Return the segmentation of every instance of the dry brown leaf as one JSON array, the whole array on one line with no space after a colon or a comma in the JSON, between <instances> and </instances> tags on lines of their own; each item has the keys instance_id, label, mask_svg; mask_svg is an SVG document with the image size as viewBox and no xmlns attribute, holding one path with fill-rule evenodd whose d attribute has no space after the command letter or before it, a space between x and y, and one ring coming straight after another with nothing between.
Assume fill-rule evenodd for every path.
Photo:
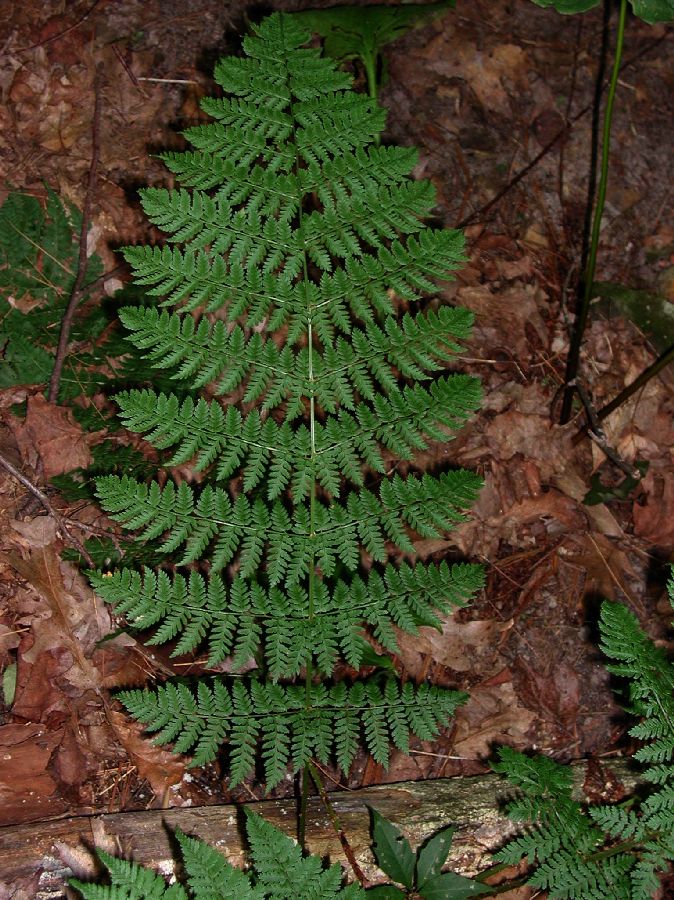
<instances>
[{"instance_id":1,"label":"dry brown leaf","mask_svg":"<svg viewBox=\"0 0 674 900\"><path fill-rule=\"evenodd\" d=\"M411 636L398 631L399 655L407 671L414 676L421 667L423 658L430 656L433 662L456 671L477 673L484 676L492 672L495 655L503 633L511 627L512 621L504 622L496 620L478 620L464 623L450 620L445 623L442 633L430 627L420 627L418 636Z\"/></svg>"},{"instance_id":2,"label":"dry brown leaf","mask_svg":"<svg viewBox=\"0 0 674 900\"><path fill-rule=\"evenodd\" d=\"M0 670L4 669L10 660L10 651L18 647L20 640L19 628L11 628L4 623L0 623Z\"/></svg>"},{"instance_id":3,"label":"dry brown leaf","mask_svg":"<svg viewBox=\"0 0 674 900\"><path fill-rule=\"evenodd\" d=\"M471 687L469 701L456 712L456 735L453 752L467 759L485 759L493 753L493 745L505 743L516 748L522 748L529 745L527 734L536 717L530 710L519 704L512 682L502 684L478 685Z\"/></svg>"},{"instance_id":4,"label":"dry brown leaf","mask_svg":"<svg viewBox=\"0 0 674 900\"><path fill-rule=\"evenodd\" d=\"M551 718L556 726L569 732L573 731L577 719L580 696L580 685L577 672L569 665L563 661L557 661L542 671L527 663L524 659L520 658L513 662L513 673L518 673L517 688L518 696L525 702L528 708L536 712L543 718Z\"/></svg>"},{"instance_id":5,"label":"dry brown leaf","mask_svg":"<svg viewBox=\"0 0 674 900\"><path fill-rule=\"evenodd\" d=\"M608 599L613 599L622 591L634 605L639 606L631 587L639 585L642 579L641 573L636 571L624 549L605 535L596 533L588 533L584 536L577 536L574 540L580 551L569 556L569 561L585 570L585 594L591 594Z\"/></svg>"},{"instance_id":6,"label":"dry brown leaf","mask_svg":"<svg viewBox=\"0 0 674 900\"><path fill-rule=\"evenodd\" d=\"M52 546L31 548L24 559L17 554L8 554L1 559L14 568L39 594L42 601L28 606L20 621L30 627L30 631L23 635L18 656L18 675L14 713L42 722L51 714L67 711L74 698L89 690L100 692L100 675L88 657L93 651L96 644L110 629L110 615L73 567L60 561Z\"/></svg>"},{"instance_id":7,"label":"dry brown leaf","mask_svg":"<svg viewBox=\"0 0 674 900\"><path fill-rule=\"evenodd\" d=\"M15 419L9 420L24 462L32 468L36 470L38 461L42 462L44 477L48 479L80 467L86 468L91 462L92 458L85 434L81 428L75 421L72 410L49 403L42 394L28 398L26 418L22 423Z\"/></svg>"},{"instance_id":8,"label":"dry brown leaf","mask_svg":"<svg viewBox=\"0 0 674 900\"><path fill-rule=\"evenodd\" d=\"M603 535L617 537L624 537L624 531L613 514L605 504L597 504L590 506L584 506L583 511L594 524L597 531ZM569 470L556 474L552 479L554 484L568 497L580 504L588 491L588 485L574 470Z\"/></svg>"},{"instance_id":9,"label":"dry brown leaf","mask_svg":"<svg viewBox=\"0 0 674 900\"><path fill-rule=\"evenodd\" d=\"M47 731L44 726L35 724L13 724L0 726L0 825L9 825L58 815L67 809L67 804L57 793L57 784L47 770L53 752L60 742L62 731Z\"/></svg>"},{"instance_id":10,"label":"dry brown leaf","mask_svg":"<svg viewBox=\"0 0 674 900\"><path fill-rule=\"evenodd\" d=\"M505 341L514 360L525 360L531 357L531 343L530 336L534 333L542 346L547 346L548 340L547 328L540 311L546 304L547 296L541 288L535 285L516 282L504 289L494 292L484 285L460 287L455 294L457 303L470 309L475 313L476 319L475 331L489 348L501 347Z\"/></svg>"},{"instance_id":11,"label":"dry brown leaf","mask_svg":"<svg viewBox=\"0 0 674 900\"><path fill-rule=\"evenodd\" d=\"M447 41L441 53L434 42L426 48L425 54L429 56L428 69L448 78L460 78L468 83L485 109L494 110L505 116L512 116L512 103L507 89L511 86L523 88L528 87L527 74L528 65L526 52L518 45L505 43L496 45L486 53L472 41L463 40L459 42Z\"/></svg>"},{"instance_id":12,"label":"dry brown leaf","mask_svg":"<svg viewBox=\"0 0 674 900\"><path fill-rule=\"evenodd\" d=\"M645 492L645 502L634 502L633 507L633 514L635 534L657 546L671 548L674 544L674 478L671 467L668 472L658 471L651 468L642 482L642 486Z\"/></svg>"},{"instance_id":13,"label":"dry brown leaf","mask_svg":"<svg viewBox=\"0 0 674 900\"><path fill-rule=\"evenodd\" d=\"M9 522L10 527L24 538L24 546L35 548L44 548L54 543L56 539L56 523L54 519L49 516L43 515L25 521L13 520Z\"/></svg>"},{"instance_id":14,"label":"dry brown leaf","mask_svg":"<svg viewBox=\"0 0 674 900\"><path fill-rule=\"evenodd\" d=\"M142 734L142 727L125 715L115 710L108 710L108 719L115 732L117 737L128 753L131 760L138 770L139 776L149 782L155 794L164 805L169 788L180 783L185 773L186 765L185 758L158 747Z\"/></svg>"}]
</instances>

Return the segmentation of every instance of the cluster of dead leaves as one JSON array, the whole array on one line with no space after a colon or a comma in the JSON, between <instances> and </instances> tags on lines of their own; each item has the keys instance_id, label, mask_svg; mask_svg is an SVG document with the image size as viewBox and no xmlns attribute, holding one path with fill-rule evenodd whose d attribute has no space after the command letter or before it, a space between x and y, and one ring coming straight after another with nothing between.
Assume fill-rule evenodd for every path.
<instances>
[{"instance_id":1,"label":"cluster of dead leaves","mask_svg":"<svg viewBox=\"0 0 674 900\"><path fill-rule=\"evenodd\" d=\"M73 565L60 559L62 545L55 522L39 507L26 516L24 500L16 484L2 471L0 489L3 502L3 539L0 554L0 583L3 600L0 609L0 665L16 664L16 685L11 704L11 724L0 725L3 765L0 769L0 824L18 823L75 811L92 811L121 803L120 786L131 773L135 785L144 780L151 786L144 802L166 804L170 790L181 782L186 761L156 747L140 736L140 729L116 708L109 695L110 688L144 683L154 667L136 641L125 632L109 638L114 629L110 614ZM25 471L41 471L46 478L89 463L89 441L67 410L47 403L41 395L29 397L24 421L8 416Z\"/></svg>"}]
</instances>

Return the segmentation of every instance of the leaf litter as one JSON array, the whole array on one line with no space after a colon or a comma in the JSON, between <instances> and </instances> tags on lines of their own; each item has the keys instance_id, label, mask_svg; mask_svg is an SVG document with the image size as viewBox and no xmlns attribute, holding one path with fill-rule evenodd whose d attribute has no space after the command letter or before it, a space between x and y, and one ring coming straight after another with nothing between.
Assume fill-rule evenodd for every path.
<instances>
[{"instance_id":1,"label":"leaf litter","mask_svg":"<svg viewBox=\"0 0 674 900\"><path fill-rule=\"evenodd\" d=\"M441 632L421 628L418 640L402 635L396 665L407 677L465 689L471 696L452 728L432 744L413 740L410 757L394 753L389 773L361 757L346 784L352 789L368 782L483 773L496 743L541 750L562 759L615 753L618 711L592 635L597 599L611 596L631 605L656 639L664 640L672 609L662 599L666 563L674 549L672 375L666 371L604 422L608 441L626 461L648 460L649 470L630 497L588 507L582 501L594 473L610 484L617 474L596 445L553 422L568 340L568 295L583 207L590 116L581 117L519 182L514 179L561 130L575 52L577 71L571 114L588 102L593 78L595 13L586 15L581 31L524 0L501 6L474 0L416 30L387 48L389 80L382 92L392 140L422 147L417 173L433 180L438 193L437 217L450 226L467 219L470 260L444 296L475 311L476 331L456 365L482 377L486 404L445 453L432 446L419 457L418 466L464 465L482 472L486 484L471 518L447 540L418 540L415 549L428 562L465 556L487 564L487 587L476 603L447 617ZM186 666L169 658L170 647L149 655L97 599L72 564L59 559L64 539L31 494L0 470L0 666L17 665L14 697L0 709L0 807L3 825L95 811L226 802L230 799L217 765L185 778L184 762L151 744L110 699L114 687L143 684L168 673L185 674L205 667L198 653ZM243 6L205 1L198 13L135 0L98 5L79 28L60 4L30 0L3 25L4 58L0 67L0 164L5 182L43 199L45 182L81 209L91 150L92 87L97 64L105 71L99 183L89 241L108 271L118 264L110 246L148 239L131 190L138 183L164 184L166 174L147 149L180 147L174 129L194 123L212 60L230 48ZM608 219L602 242L599 278L668 296L674 262L672 218L651 173L667 171L666 101L671 74L665 41L641 57L621 98ZM49 406L35 389L9 387L0 393L0 451L51 495L56 507L87 530L112 533L111 525L87 500L68 504L48 487L48 477L87 465L94 440L64 407ZM600 409L654 359L654 349L630 319L595 315L586 336L583 369L594 403ZM631 52L635 55L655 33L634 22ZM260 785L250 784L235 796L260 795ZM112 278L105 290L113 294L122 281Z\"/></svg>"}]
</instances>

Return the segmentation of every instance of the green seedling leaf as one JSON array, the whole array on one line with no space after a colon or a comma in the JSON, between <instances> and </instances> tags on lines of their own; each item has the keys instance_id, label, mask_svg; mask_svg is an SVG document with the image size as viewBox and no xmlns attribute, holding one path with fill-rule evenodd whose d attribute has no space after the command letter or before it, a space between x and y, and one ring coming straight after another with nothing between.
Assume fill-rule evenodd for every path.
<instances>
[{"instance_id":1,"label":"green seedling leaf","mask_svg":"<svg viewBox=\"0 0 674 900\"><path fill-rule=\"evenodd\" d=\"M16 689L17 677L17 663L10 663L4 670L2 676L2 689L4 702L7 707L11 707L14 701Z\"/></svg>"},{"instance_id":2,"label":"green seedling leaf","mask_svg":"<svg viewBox=\"0 0 674 900\"><path fill-rule=\"evenodd\" d=\"M325 53L338 61L359 58L365 67L371 96L376 96L376 77L377 59L384 46L431 17L440 14L455 4L455 0L444 0L437 3L417 5L374 5L366 7L348 6L303 11L292 14L303 26L323 36Z\"/></svg>"},{"instance_id":3,"label":"green seedling leaf","mask_svg":"<svg viewBox=\"0 0 674 900\"><path fill-rule=\"evenodd\" d=\"M378 866L395 881L402 884L411 890L414 884L415 864L415 856L408 841L395 826L373 808L369 807L373 822L372 834L373 840L373 852Z\"/></svg>"},{"instance_id":4,"label":"green seedling leaf","mask_svg":"<svg viewBox=\"0 0 674 900\"><path fill-rule=\"evenodd\" d=\"M490 892L490 887L468 878L450 872L438 875L426 882L423 886L418 889L424 900L463 900L467 898Z\"/></svg>"},{"instance_id":5,"label":"green seedling leaf","mask_svg":"<svg viewBox=\"0 0 674 900\"><path fill-rule=\"evenodd\" d=\"M418 851L416 869L416 883L419 888L423 887L426 882L441 873L441 869L447 858L452 842L455 829L448 825L430 837Z\"/></svg>"},{"instance_id":6,"label":"green seedling leaf","mask_svg":"<svg viewBox=\"0 0 674 900\"><path fill-rule=\"evenodd\" d=\"M381 898L381 900L398 900L407 896L406 892L399 888L393 885L381 885L367 890L366 894L368 898Z\"/></svg>"},{"instance_id":7,"label":"green seedling leaf","mask_svg":"<svg viewBox=\"0 0 674 900\"><path fill-rule=\"evenodd\" d=\"M646 461L639 461L634 465L641 475L638 479L627 474L622 482L616 486L607 486L602 483L599 473L595 474L591 480L591 487L583 499L584 505L595 505L617 499L620 500L626 500L648 470L650 464Z\"/></svg>"},{"instance_id":8,"label":"green seedling leaf","mask_svg":"<svg viewBox=\"0 0 674 900\"><path fill-rule=\"evenodd\" d=\"M362 652L360 664L363 667L373 666L382 669L389 670L395 674L395 667L391 659L388 655L378 653L369 641L362 637Z\"/></svg>"}]
</instances>

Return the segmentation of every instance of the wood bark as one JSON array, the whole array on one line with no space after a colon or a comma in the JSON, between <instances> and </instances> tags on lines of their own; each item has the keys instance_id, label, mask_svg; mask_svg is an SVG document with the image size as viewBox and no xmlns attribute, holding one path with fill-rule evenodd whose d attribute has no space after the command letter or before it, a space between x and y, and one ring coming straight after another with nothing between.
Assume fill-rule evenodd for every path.
<instances>
[{"instance_id":1,"label":"wood bark","mask_svg":"<svg viewBox=\"0 0 674 900\"><path fill-rule=\"evenodd\" d=\"M68 877L93 878L99 873L93 852L94 847L149 865L167 876L174 874L175 843L171 836L176 827L219 848L235 864L243 864L242 809L234 804L73 817L0 828L0 900L57 900L75 895L66 888ZM375 786L359 790L332 793L329 797L358 861L369 878L381 880L370 851L370 825L367 807L372 806L402 829L414 847L443 826L453 825L456 830L448 862L453 870L469 876L491 865L490 852L500 846L515 829L502 810L512 789L505 780L492 774ZM319 798L310 798L307 832L309 850L346 865L342 847ZM296 810L294 800L256 802L250 806L272 823L294 837ZM612 774L630 791L636 782L624 761L611 761ZM580 763L576 768L576 782L581 783L585 769Z\"/></svg>"}]
</instances>

